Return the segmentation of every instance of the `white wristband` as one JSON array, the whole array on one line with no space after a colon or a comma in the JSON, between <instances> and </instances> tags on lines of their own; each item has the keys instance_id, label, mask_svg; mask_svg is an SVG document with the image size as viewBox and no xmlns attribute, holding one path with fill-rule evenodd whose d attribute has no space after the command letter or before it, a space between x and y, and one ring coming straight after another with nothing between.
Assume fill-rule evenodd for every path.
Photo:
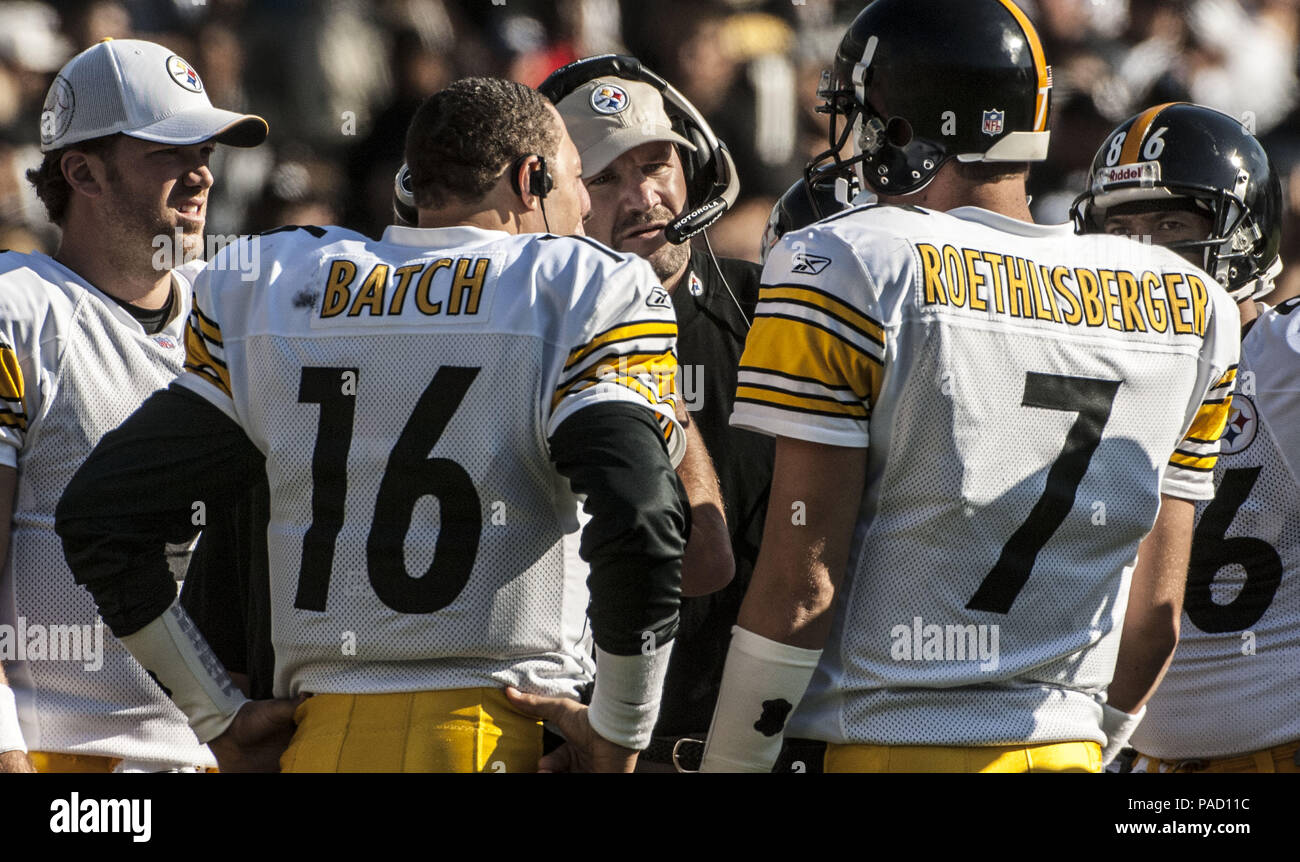
<instances>
[{"instance_id":1,"label":"white wristband","mask_svg":"<svg viewBox=\"0 0 1300 862\"><path fill-rule=\"evenodd\" d=\"M804 695L822 654L822 650L809 650L774 641L737 626L734 630L700 772L770 772L780 753L786 721Z\"/></svg>"},{"instance_id":2,"label":"white wristband","mask_svg":"<svg viewBox=\"0 0 1300 862\"><path fill-rule=\"evenodd\" d=\"M1146 709L1145 705L1135 714L1127 713L1108 704L1102 704L1103 713L1101 729L1108 739L1102 753L1102 768L1108 766L1119 754L1127 744L1131 735L1143 719Z\"/></svg>"},{"instance_id":3,"label":"white wristband","mask_svg":"<svg viewBox=\"0 0 1300 862\"><path fill-rule=\"evenodd\" d=\"M606 740L630 749L643 750L649 746L659 710L661 693L674 642L670 642L639 655L623 656L609 654L597 647L595 688L588 714L588 721L594 731Z\"/></svg>"},{"instance_id":4,"label":"white wristband","mask_svg":"<svg viewBox=\"0 0 1300 862\"><path fill-rule=\"evenodd\" d=\"M0 684L0 753L16 750L26 752L28 751L18 718L15 697L13 691L9 686Z\"/></svg>"},{"instance_id":5,"label":"white wristband","mask_svg":"<svg viewBox=\"0 0 1300 862\"><path fill-rule=\"evenodd\" d=\"M196 626L180 606L178 599L161 615L136 633L119 639L139 662L169 690L171 698L184 713L200 742L207 743L226 731L238 710L248 699L238 690Z\"/></svg>"}]
</instances>

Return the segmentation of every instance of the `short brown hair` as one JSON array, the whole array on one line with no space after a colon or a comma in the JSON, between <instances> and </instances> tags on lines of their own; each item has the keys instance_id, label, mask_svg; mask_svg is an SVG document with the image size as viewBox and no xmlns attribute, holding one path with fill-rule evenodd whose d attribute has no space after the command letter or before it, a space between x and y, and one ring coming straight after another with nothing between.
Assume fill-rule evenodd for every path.
<instances>
[{"instance_id":1,"label":"short brown hair","mask_svg":"<svg viewBox=\"0 0 1300 862\"><path fill-rule=\"evenodd\" d=\"M554 160L560 141L559 121L551 114L549 101L535 90L520 83L494 78L463 78L428 98L417 111L407 132L405 154L417 206L434 209L455 200L468 203L482 199L495 184L503 169L522 155L533 153Z\"/></svg>"},{"instance_id":2,"label":"short brown hair","mask_svg":"<svg viewBox=\"0 0 1300 862\"><path fill-rule=\"evenodd\" d=\"M1030 168L1029 162L963 162L954 160L958 176L971 183L986 183L1000 181L1019 174L1027 174Z\"/></svg>"},{"instance_id":3,"label":"short brown hair","mask_svg":"<svg viewBox=\"0 0 1300 862\"><path fill-rule=\"evenodd\" d=\"M73 191L62 173L61 163L63 155L74 150L89 154L105 155L114 150L121 134L114 134L78 142L56 150L46 153L40 166L26 171L26 178L33 186L38 197L46 207L51 222L62 226Z\"/></svg>"}]
</instances>

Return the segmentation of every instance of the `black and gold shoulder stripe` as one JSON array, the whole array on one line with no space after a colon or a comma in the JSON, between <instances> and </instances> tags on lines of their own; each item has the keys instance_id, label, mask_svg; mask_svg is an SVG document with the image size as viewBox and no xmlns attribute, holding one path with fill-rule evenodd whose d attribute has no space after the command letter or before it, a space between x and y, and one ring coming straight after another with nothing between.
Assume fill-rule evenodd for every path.
<instances>
[{"instance_id":1,"label":"black and gold shoulder stripe","mask_svg":"<svg viewBox=\"0 0 1300 862\"><path fill-rule=\"evenodd\" d=\"M774 307L767 312L776 315L775 309L782 305L789 305L806 308L816 311L853 333L880 347L884 347L884 328L882 324L828 292L804 285L780 284L761 287L759 301L769 303Z\"/></svg>"},{"instance_id":2,"label":"black and gold shoulder stripe","mask_svg":"<svg viewBox=\"0 0 1300 862\"><path fill-rule=\"evenodd\" d=\"M654 320L623 323L605 330L580 347L570 352L552 398L552 409L558 406L562 399L604 381L615 383L635 391L652 404L664 404L675 390L677 359L673 345L678 330L674 321Z\"/></svg>"},{"instance_id":3,"label":"black and gold shoulder stripe","mask_svg":"<svg viewBox=\"0 0 1300 862\"><path fill-rule=\"evenodd\" d=\"M1219 441L1232 411L1232 388L1235 381L1237 366L1233 365L1216 382L1199 408L1190 428L1180 444L1169 459L1170 466L1197 472L1211 472L1215 467L1220 446Z\"/></svg>"},{"instance_id":4,"label":"black and gold shoulder stripe","mask_svg":"<svg viewBox=\"0 0 1300 862\"><path fill-rule=\"evenodd\" d=\"M563 371L567 374L578 365L595 354L603 348L618 343L650 337L677 337L677 327L674 321L657 319L645 321L634 321L620 324L597 334L585 344L569 352Z\"/></svg>"},{"instance_id":5,"label":"black and gold shoulder stripe","mask_svg":"<svg viewBox=\"0 0 1300 862\"><path fill-rule=\"evenodd\" d=\"M224 348L220 328L216 322L204 315L195 301L188 320L185 334L186 354L185 369L198 375L214 385L229 397L233 397L229 374L224 357Z\"/></svg>"},{"instance_id":6,"label":"black and gold shoulder stripe","mask_svg":"<svg viewBox=\"0 0 1300 862\"><path fill-rule=\"evenodd\" d=\"M863 423L870 418L871 405L877 402L884 375L885 330L879 322L824 291L797 285L778 285L761 288L760 301L739 367L736 401L812 416L834 417Z\"/></svg>"},{"instance_id":7,"label":"black and gold shoulder stripe","mask_svg":"<svg viewBox=\"0 0 1300 862\"><path fill-rule=\"evenodd\" d=\"M10 345L0 342L0 426L17 428L23 431L27 430L28 416L27 418L24 379L16 353Z\"/></svg>"}]
</instances>

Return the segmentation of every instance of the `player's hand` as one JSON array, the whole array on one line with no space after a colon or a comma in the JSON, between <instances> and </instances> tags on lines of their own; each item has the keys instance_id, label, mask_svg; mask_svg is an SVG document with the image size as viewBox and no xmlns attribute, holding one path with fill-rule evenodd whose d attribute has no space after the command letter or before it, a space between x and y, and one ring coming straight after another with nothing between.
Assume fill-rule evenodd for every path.
<instances>
[{"instance_id":1,"label":"player's hand","mask_svg":"<svg viewBox=\"0 0 1300 862\"><path fill-rule=\"evenodd\" d=\"M257 700L247 703L239 709L233 722L223 734L209 742L209 746L217 760L221 773L256 772L279 772L279 759L286 749L296 729L294 714L298 706L306 699L306 695L293 699Z\"/></svg>"},{"instance_id":2,"label":"player's hand","mask_svg":"<svg viewBox=\"0 0 1300 862\"><path fill-rule=\"evenodd\" d=\"M634 771L638 752L605 740L591 728L587 718L588 708L568 698L542 696L522 693L512 687L507 687L506 694L513 708L526 715L554 724L567 741L554 751L540 759L537 770L544 773L567 772L614 772L629 773Z\"/></svg>"},{"instance_id":3,"label":"player's hand","mask_svg":"<svg viewBox=\"0 0 1300 862\"><path fill-rule=\"evenodd\" d=\"M12 750L0 754L0 773L35 773L36 771L27 753L20 750Z\"/></svg>"}]
</instances>

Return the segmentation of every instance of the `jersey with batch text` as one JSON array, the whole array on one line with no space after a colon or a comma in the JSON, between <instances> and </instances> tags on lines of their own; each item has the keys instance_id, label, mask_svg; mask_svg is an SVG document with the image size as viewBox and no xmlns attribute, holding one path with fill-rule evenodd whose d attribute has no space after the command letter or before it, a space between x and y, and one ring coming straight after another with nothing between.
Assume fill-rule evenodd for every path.
<instances>
[{"instance_id":1,"label":"jersey with batch text","mask_svg":"<svg viewBox=\"0 0 1300 862\"><path fill-rule=\"evenodd\" d=\"M250 284L215 263L198 276L187 342L187 373L178 382L220 407L265 455L270 491L269 557L276 696L306 692L369 693L512 685L545 694L574 696L591 677L585 572L566 571L563 536L577 530L574 494L549 459L548 439L563 421L586 406L617 400L653 410L674 465L684 452L684 434L674 420L676 327L670 298L646 263L583 238L509 234L475 228L389 228L380 242L343 229L308 227L276 231L250 240L263 274Z\"/></svg>"},{"instance_id":2,"label":"jersey with batch text","mask_svg":"<svg viewBox=\"0 0 1300 862\"><path fill-rule=\"evenodd\" d=\"M153 392L168 385L181 371L184 359L183 331L189 308L190 282L202 261L174 269L174 315L162 330L151 336L122 306L58 262L42 254L4 253L0 255L0 461L18 472L8 556L0 589L0 654L16 698L20 723L29 750L103 756L153 764L154 768L216 765L206 747L199 745L184 716L100 620L90 594L76 585L54 529L54 510L69 481L103 435L117 427ZM189 553L172 550L172 569L182 578Z\"/></svg>"},{"instance_id":3,"label":"jersey with batch text","mask_svg":"<svg viewBox=\"0 0 1300 862\"><path fill-rule=\"evenodd\" d=\"M756 318L741 365L733 424L822 444L870 448L865 488L846 493L844 504L859 511L847 576L837 595L833 628L807 694L789 723L787 734L838 743L977 746L1078 740L1102 742L1101 705L1113 671L1137 546L1155 522L1161 493L1188 499L1208 499L1219 433L1226 418L1239 349L1234 305L1210 277L1165 249L1107 236L1075 237L1068 226L1038 226L968 206L944 214L913 207L858 207L783 238L767 260Z\"/></svg>"},{"instance_id":4,"label":"jersey with batch text","mask_svg":"<svg viewBox=\"0 0 1300 862\"><path fill-rule=\"evenodd\" d=\"M1199 501L1178 646L1168 671L1147 705L1147 714L1130 741L1141 753L1166 760L1226 757L1300 740L1300 513L1300 312L1300 300L1292 299L1256 318L1242 339L1242 358L1237 387L1214 474L1217 490L1214 500Z\"/></svg>"}]
</instances>

